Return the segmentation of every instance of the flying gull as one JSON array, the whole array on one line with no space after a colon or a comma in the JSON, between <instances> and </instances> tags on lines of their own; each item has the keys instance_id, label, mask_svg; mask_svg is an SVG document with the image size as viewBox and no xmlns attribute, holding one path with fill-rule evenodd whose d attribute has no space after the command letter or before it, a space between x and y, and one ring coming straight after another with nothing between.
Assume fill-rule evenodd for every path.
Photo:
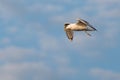
<instances>
[{"instance_id":1,"label":"flying gull","mask_svg":"<svg viewBox=\"0 0 120 80\"><path fill-rule=\"evenodd\" d=\"M68 23L64 24L64 29L68 38L68 39L72 41L73 39L73 31L84 31L87 35L91 36L92 35L87 32L88 31L96 31L96 29L90 24L86 21L82 19L77 19L77 22L75 23Z\"/></svg>"}]
</instances>

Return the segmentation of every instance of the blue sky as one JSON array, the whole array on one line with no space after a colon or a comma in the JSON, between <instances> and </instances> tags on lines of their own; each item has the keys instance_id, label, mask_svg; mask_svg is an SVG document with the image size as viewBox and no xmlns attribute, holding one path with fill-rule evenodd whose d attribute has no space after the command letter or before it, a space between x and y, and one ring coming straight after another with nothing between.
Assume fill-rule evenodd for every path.
<instances>
[{"instance_id":1,"label":"blue sky","mask_svg":"<svg viewBox=\"0 0 120 80\"><path fill-rule=\"evenodd\" d=\"M120 39L119 35L120 31L120 0L73 0L58 0L60 1L54 0L0 0L0 58L0 80L120 80L120 47L120 42L119 44ZM81 18L86 20L91 23L99 31L95 32L91 32L92 37L87 36L84 32L75 32L74 40L71 42L68 40L64 31L64 23L69 22L76 22L76 18Z\"/></svg>"}]
</instances>

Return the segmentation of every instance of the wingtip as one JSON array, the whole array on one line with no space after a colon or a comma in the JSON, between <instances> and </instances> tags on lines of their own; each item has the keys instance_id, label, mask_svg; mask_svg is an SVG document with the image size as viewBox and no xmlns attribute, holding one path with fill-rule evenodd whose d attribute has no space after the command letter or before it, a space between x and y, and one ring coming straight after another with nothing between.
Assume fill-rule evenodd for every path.
<instances>
[{"instance_id":1,"label":"wingtip","mask_svg":"<svg viewBox=\"0 0 120 80\"><path fill-rule=\"evenodd\" d=\"M98 31L95 27L94 30L94 31Z\"/></svg>"},{"instance_id":2,"label":"wingtip","mask_svg":"<svg viewBox=\"0 0 120 80\"><path fill-rule=\"evenodd\" d=\"M74 40L72 39L68 39L72 42Z\"/></svg>"}]
</instances>

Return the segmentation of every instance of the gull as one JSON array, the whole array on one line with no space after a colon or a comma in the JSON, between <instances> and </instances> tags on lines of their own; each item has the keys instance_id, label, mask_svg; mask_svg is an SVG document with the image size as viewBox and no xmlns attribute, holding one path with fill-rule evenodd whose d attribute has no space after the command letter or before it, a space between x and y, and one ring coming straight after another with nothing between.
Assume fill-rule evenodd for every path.
<instances>
[{"instance_id":1,"label":"gull","mask_svg":"<svg viewBox=\"0 0 120 80\"><path fill-rule=\"evenodd\" d=\"M73 31L83 31L89 36L90 36L92 35L87 32L88 31L96 31L96 29L90 24L86 21L82 19L77 19L77 22L75 23L65 23L64 26L64 31L65 31L68 38L68 39L72 41L73 39Z\"/></svg>"}]
</instances>

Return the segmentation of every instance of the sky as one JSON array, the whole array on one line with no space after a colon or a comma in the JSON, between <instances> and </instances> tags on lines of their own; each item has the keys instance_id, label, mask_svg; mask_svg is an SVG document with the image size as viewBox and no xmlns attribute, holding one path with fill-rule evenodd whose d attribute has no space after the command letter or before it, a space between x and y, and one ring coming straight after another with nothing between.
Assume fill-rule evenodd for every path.
<instances>
[{"instance_id":1,"label":"sky","mask_svg":"<svg viewBox=\"0 0 120 80\"><path fill-rule=\"evenodd\" d=\"M0 58L0 80L120 80L120 42L119 44L120 39L119 35L120 31L120 0L63 0L0 0ZM84 32L74 32L74 39L72 42L68 40L64 31L64 24L69 22L70 23L75 23L77 18L81 18L87 21L95 27L99 31L91 32L90 31L91 37L87 36Z\"/></svg>"}]
</instances>

